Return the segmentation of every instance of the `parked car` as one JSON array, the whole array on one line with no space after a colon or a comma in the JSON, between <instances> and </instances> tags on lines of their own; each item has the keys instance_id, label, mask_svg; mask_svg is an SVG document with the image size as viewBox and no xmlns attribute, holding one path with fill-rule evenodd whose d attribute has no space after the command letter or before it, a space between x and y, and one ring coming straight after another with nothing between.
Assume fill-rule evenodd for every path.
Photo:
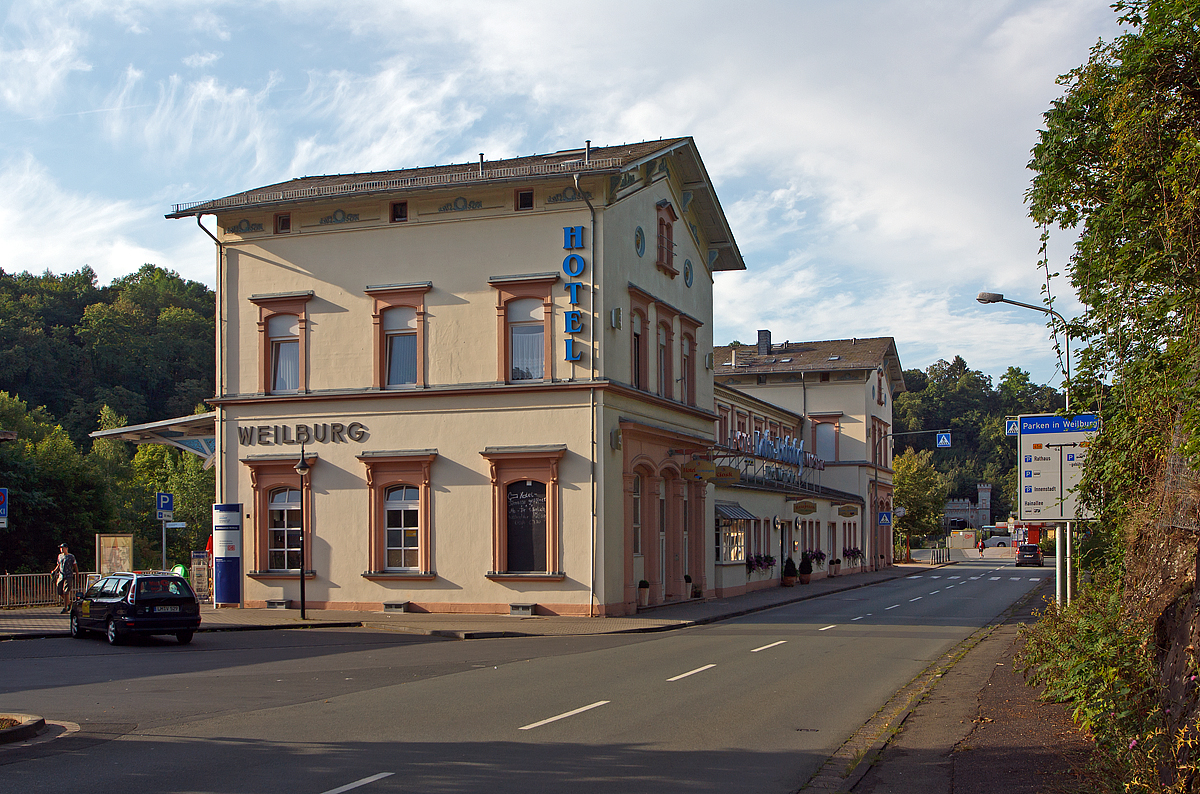
<instances>
[{"instance_id":1,"label":"parked car","mask_svg":"<svg viewBox=\"0 0 1200 794\"><path fill-rule=\"evenodd\" d=\"M199 602L193 590L185 579L171 572L153 571L114 573L99 580L76 598L70 610L70 632L73 637L80 637L92 630L103 631L108 642L113 645L119 644L128 636L135 634L173 634L181 645L189 643L201 621Z\"/></svg>"},{"instance_id":2,"label":"parked car","mask_svg":"<svg viewBox=\"0 0 1200 794\"><path fill-rule=\"evenodd\" d=\"M1044 564L1044 556L1039 546L1035 544L1023 544L1018 547L1015 566L1030 565L1035 565L1041 568Z\"/></svg>"},{"instance_id":3,"label":"parked car","mask_svg":"<svg viewBox=\"0 0 1200 794\"><path fill-rule=\"evenodd\" d=\"M1009 535L994 535L985 540L985 546L989 548L998 547L1008 547L1012 545L1012 537Z\"/></svg>"}]
</instances>

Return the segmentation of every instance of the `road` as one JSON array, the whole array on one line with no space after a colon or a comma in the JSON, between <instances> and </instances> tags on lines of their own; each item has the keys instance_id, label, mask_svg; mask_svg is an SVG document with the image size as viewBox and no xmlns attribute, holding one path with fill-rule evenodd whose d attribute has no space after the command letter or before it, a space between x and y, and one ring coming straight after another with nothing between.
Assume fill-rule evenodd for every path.
<instances>
[{"instance_id":1,"label":"road","mask_svg":"<svg viewBox=\"0 0 1200 794\"><path fill-rule=\"evenodd\" d=\"M115 649L98 640L31 640L0 643L0 710L30 712L81 726L79 731L31 747L0 749L0 792L61 792L64 779L100 792L255 792L267 794L566 791L795 792L846 738L927 664L1005 610L1052 570L1013 567L1011 561L980 560L773 609L738 619L659 634L451 641L364 629L316 630L200 634L190 647L152 638Z\"/></svg>"}]
</instances>

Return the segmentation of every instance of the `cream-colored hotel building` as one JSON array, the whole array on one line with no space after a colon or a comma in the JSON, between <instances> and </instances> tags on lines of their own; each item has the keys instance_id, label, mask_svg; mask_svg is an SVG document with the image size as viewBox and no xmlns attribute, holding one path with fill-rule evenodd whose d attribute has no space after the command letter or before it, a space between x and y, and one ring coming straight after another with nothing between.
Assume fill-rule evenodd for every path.
<instances>
[{"instance_id":1,"label":"cream-colored hotel building","mask_svg":"<svg viewBox=\"0 0 1200 794\"><path fill-rule=\"evenodd\" d=\"M773 583L747 573L748 531L765 552L801 551L792 504L804 499L829 512L865 506L864 494L820 488L812 453L794 454L804 433L802 414L762 406L779 428L766 447L726 451L736 466L752 458L774 462L753 477L720 485L692 459L712 459L717 435L712 328L713 292L723 273L745 267L693 140L681 138L474 164L298 179L205 203L177 206L169 218L216 216L219 265L216 424L217 502L243 504L243 602L249 607L297 597L301 567L309 606L381 610L387 604L439 612L509 612L513 605L531 605L538 614L621 615L637 611L639 582L649 582L649 604L740 592ZM749 519L729 505L763 503ZM302 449L311 470L302 478L295 469ZM730 541L731 521L746 530Z\"/></svg>"}]
</instances>

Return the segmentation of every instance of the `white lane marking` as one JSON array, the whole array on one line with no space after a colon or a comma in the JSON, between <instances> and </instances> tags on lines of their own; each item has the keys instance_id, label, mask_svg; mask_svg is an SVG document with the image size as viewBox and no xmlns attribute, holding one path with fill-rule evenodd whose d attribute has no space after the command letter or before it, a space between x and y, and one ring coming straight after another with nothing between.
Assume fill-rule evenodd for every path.
<instances>
[{"instance_id":1,"label":"white lane marking","mask_svg":"<svg viewBox=\"0 0 1200 794\"><path fill-rule=\"evenodd\" d=\"M929 578L934 579L939 579L941 578L940 575L938 576L932 576Z\"/></svg>"},{"instance_id":2,"label":"white lane marking","mask_svg":"<svg viewBox=\"0 0 1200 794\"><path fill-rule=\"evenodd\" d=\"M937 590L929 593L929 595L933 595L941 592L941 590Z\"/></svg>"},{"instance_id":3,"label":"white lane marking","mask_svg":"<svg viewBox=\"0 0 1200 794\"><path fill-rule=\"evenodd\" d=\"M972 580L977 580L981 578L980 576L974 576L969 578Z\"/></svg>"},{"instance_id":4,"label":"white lane marking","mask_svg":"<svg viewBox=\"0 0 1200 794\"><path fill-rule=\"evenodd\" d=\"M992 581L997 581L1001 578L999 577L998 577L992 576L994 577L989 577L989 580Z\"/></svg>"},{"instance_id":5,"label":"white lane marking","mask_svg":"<svg viewBox=\"0 0 1200 794\"><path fill-rule=\"evenodd\" d=\"M611 701L603 700L586 706L524 726L520 727L519 730L527 730L539 727L569 717L579 714L609 703Z\"/></svg>"},{"instance_id":6,"label":"white lane marking","mask_svg":"<svg viewBox=\"0 0 1200 794\"><path fill-rule=\"evenodd\" d=\"M857 616L859 617L852 618L852 621L862 620L861 619L865 616Z\"/></svg>"},{"instance_id":7,"label":"white lane marking","mask_svg":"<svg viewBox=\"0 0 1200 794\"><path fill-rule=\"evenodd\" d=\"M836 627L836 624L833 624L820 629L818 630L821 631L825 631Z\"/></svg>"},{"instance_id":8,"label":"white lane marking","mask_svg":"<svg viewBox=\"0 0 1200 794\"><path fill-rule=\"evenodd\" d=\"M1029 581L1039 582L1043 580L1039 577L1031 577L1030 576Z\"/></svg>"},{"instance_id":9,"label":"white lane marking","mask_svg":"<svg viewBox=\"0 0 1200 794\"><path fill-rule=\"evenodd\" d=\"M669 682L673 682L717 666L715 664L708 664L703 666L676 676L666 680Z\"/></svg>"},{"instance_id":10,"label":"white lane marking","mask_svg":"<svg viewBox=\"0 0 1200 794\"><path fill-rule=\"evenodd\" d=\"M948 585L944 588L946 589L950 589L956 586L954 585Z\"/></svg>"},{"instance_id":11,"label":"white lane marking","mask_svg":"<svg viewBox=\"0 0 1200 794\"><path fill-rule=\"evenodd\" d=\"M784 644L788 641L785 640L780 640L751 650L750 652L755 653Z\"/></svg>"},{"instance_id":12,"label":"white lane marking","mask_svg":"<svg viewBox=\"0 0 1200 794\"><path fill-rule=\"evenodd\" d=\"M893 609L898 607L902 605L898 604L897 604L887 607L885 611Z\"/></svg>"},{"instance_id":13,"label":"white lane marking","mask_svg":"<svg viewBox=\"0 0 1200 794\"><path fill-rule=\"evenodd\" d=\"M914 579L918 579L923 578L922 575L912 575L907 578Z\"/></svg>"},{"instance_id":14,"label":"white lane marking","mask_svg":"<svg viewBox=\"0 0 1200 794\"><path fill-rule=\"evenodd\" d=\"M919 596L912 599L909 599L909 602L915 602L916 600L920 600L924 597Z\"/></svg>"},{"instance_id":15,"label":"white lane marking","mask_svg":"<svg viewBox=\"0 0 1200 794\"><path fill-rule=\"evenodd\" d=\"M1010 581L1019 581L1022 579L1019 577L1010 577Z\"/></svg>"},{"instance_id":16,"label":"white lane marking","mask_svg":"<svg viewBox=\"0 0 1200 794\"><path fill-rule=\"evenodd\" d=\"M324 792L321 794L340 794L390 776L394 775L394 772L382 772L336 788Z\"/></svg>"},{"instance_id":17,"label":"white lane marking","mask_svg":"<svg viewBox=\"0 0 1200 794\"><path fill-rule=\"evenodd\" d=\"M962 578L958 575L952 575L954 576L949 576L948 579L953 580Z\"/></svg>"}]
</instances>

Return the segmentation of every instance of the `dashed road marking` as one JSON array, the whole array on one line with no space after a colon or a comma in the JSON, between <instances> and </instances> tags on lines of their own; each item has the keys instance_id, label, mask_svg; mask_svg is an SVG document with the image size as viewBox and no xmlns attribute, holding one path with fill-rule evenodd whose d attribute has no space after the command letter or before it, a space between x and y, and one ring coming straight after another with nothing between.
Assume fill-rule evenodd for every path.
<instances>
[{"instance_id":1,"label":"dashed road marking","mask_svg":"<svg viewBox=\"0 0 1200 794\"><path fill-rule=\"evenodd\" d=\"M859 616L851 619L854 621L860 620L864 617L863 616Z\"/></svg>"},{"instance_id":2,"label":"dashed road marking","mask_svg":"<svg viewBox=\"0 0 1200 794\"><path fill-rule=\"evenodd\" d=\"M825 631L836 627L836 624L832 624L834 625L829 625L818 630L821 631Z\"/></svg>"},{"instance_id":3,"label":"dashed road marking","mask_svg":"<svg viewBox=\"0 0 1200 794\"><path fill-rule=\"evenodd\" d=\"M1000 580L1001 577L1000 577L992 576L994 577L989 577L989 580L992 581L996 581Z\"/></svg>"},{"instance_id":4,"label":"dashed road marking","mask_svg":"<svg viewBox=\"0 0 1200 794\"><path fill-rule=\"evenodd\" d=\"M340 794L396 774L393 772L382 772L342 786L323 792L323 794Z\"/></svg>"},{"instance_id":5,"label":"dashed road marking","mask_svg":"<svg viewBox=\"0 0 1200 794\"><path fill-rule=\"evenodd\" d=\"M919 596L912 599L909 599L909 603L914 602L918 600L920 600L924 597Z\"/></svg>"},{"instance_id":6,"label":"dashed road marking","mask_svg":"<svg viewBox=\"0 0 1200 794\"><path fill-rule=\"evenodd\" d=\"M887 607L885 611L900 607L900 604L898 604Z\"/></svg>"},{"instance_id":7,"label":"dashed road marking","mask_svg":"<svg viewBox=\"0 0 1200 794\"><path fill-rule=\"evenodd\" d=\"M778 646L787 642L786 640L780 640L751 650L750 652L755 653Z\"/></svg>"},{"instance_id":8,"label":"dashed road marking","mask_svg":"<svg viewBox=\"0 0 1200 794\"><path fill-rule=\"evenodd\" d=\"M933 591L928 594L931 595L936 594L941 592L941 590L936 590L938 591Z\"/></svg>"},{"instance_id":9,"label":"dashed road marking","mask_svg":"<svg viewBox=\"0 0 1200 794\"><path fill-rule=\"evenodd\" d=\"M603 700L589 705L566 712L519 728L519 730L527 730L535 728L567 718L587 711L609 703L611 701ZM329 792L326 794L333 794L333 792ZM715 665L708 665L709 668Z\"/></svg>"},{"instance_id":10,"label":"dashed road marking","mask_svg":"<svg viewBox=\"0 0 1200 794\"><path fill-rule=\"evenodd\" d=\"M668 679L666 680L669 682L673 682L712 668L716 666L715 664L708 664L703 666Z\"/></svg>"},{"instance_id":11,"label":"dashed road marking","mask_svg":"<svg viewBox=\"0 0 1200 794\"><path fill-rule=\"evenodd\" d=\"M952 575L954 576L949 576L948 579L953 580L962 578L958 575Z\"/></svg>"}]
</instances>

